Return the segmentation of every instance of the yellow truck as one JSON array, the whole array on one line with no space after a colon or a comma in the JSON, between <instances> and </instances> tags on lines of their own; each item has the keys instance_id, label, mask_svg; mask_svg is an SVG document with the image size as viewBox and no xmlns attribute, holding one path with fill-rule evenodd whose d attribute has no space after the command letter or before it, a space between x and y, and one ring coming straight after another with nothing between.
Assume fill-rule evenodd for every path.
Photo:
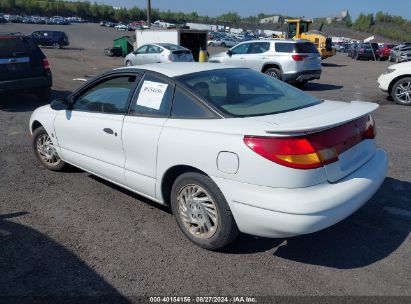
<instances>
[{"instance_id":1,"label":"yellow truck","mask_svg":"<svg viewBox=\"0 0 411 304\"><path fill-rule=\"evenodd\" d=\"M311 23L313 22L309 20L297 19L286 19L287 26L287 30L286 34L284 38L305 39L310 41L314 43L318 50L320 54L322 59L324 59L336 55L336 49L332 47L332 43L331 38L327 37L321 30L310 30Z\"/></svg>"}]
</instances>

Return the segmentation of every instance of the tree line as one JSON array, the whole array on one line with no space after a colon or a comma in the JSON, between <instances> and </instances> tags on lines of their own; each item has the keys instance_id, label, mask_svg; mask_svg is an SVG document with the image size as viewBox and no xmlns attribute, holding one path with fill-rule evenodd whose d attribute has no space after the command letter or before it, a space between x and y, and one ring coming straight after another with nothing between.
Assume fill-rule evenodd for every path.
<instances>
[{"instance_id":1,"label":"tree line","mask_svg":"<svg viewBox=\"0 0 411 304\"><path fill-rule=\"evenodd\" d=\"M115 8L111 5L99 4L96 2L92 3L87 1L40 0L0 0L0 12L7 13L48 16L49 17L57 15L62 16L76 16L92 22L96 22L102 20L124 22L146 20L147 16L146 9L135 6L128 8L123 7ZM377 34L398 41L411 41L411 22L399 16L395 16L381 12L374 14L360 14L354 22L350 17L342 21L340 25L357 30ZM182 24L186 22L192 22L226 24L233 26L241 24L246 24L259 25L259 20L274 15L260 14L255 16L243 17L235 12L228 12L216 17L202 16L195 12L188 13L167 11L162 11L158 9L152 9L151 16L151 20L161 20L167 22L178 24ZM280 22L289 17L280 15Z\"/></svg>"},{"instance_id":2,"label":"tree line","mask_svg":"<svg viewBox=\"0 0 411 304\"><path fill-rule=\"evenodd\" d=\"M352 28L355 30L367 32L380 35L397 41L411 41L411 21L405 19L399 16L394 16L380 11L375 14L360 14L353 24L352 23Z\"/></svg>"}]
</instances>

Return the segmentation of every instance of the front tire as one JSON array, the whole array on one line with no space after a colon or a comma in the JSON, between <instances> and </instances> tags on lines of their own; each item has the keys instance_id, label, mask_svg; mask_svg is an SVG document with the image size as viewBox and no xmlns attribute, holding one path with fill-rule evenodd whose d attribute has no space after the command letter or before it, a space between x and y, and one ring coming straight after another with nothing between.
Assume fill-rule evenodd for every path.
<instances>
[{"instance_id":1,"label":"front tire","mask_svg":"<svg viewBox=\"0 0 411 304\"><path fill-rule=\"evenodd\" d=\"M62 46L58 43L56 42L52 44L52 47L55 49L60 49L61 47Z\"/></svg>"},{"instance_id":2,"label":"front tire","mask_svg":"<svg viewBox=\"0 0 411 304\"><path fill-rule=\"evenodd\" d=\"M391 92L391 96L396 103L399 104L404 105L411 106L411 77L405 77L403 78L398 80L393 86Z\"/></svg>"},{"instance_id":3,"label":"front tire","mask_svg":"<svg viewBox=\"0 0 411 304\"><path fill-rule=\"evenodd\" d=\"M210 250L217 250L231 243L237 236L239 232L231 211L222 193L215 183L207 176L194 172L188 172L179 176L174 183L171 194L171 204L172 210L180 229L190 241L203 248Z\"/></svg>"},{"instance_id":4,"label":"front tire","mask_svg":"<svg viewBox=\"0 0 411 304\"><path fill-rule=\"evenodd\" d=\"M43 166L47 169L53 171L61 171L65 169L67 165L64 161L60 159L54 146L49 135L43 127L39 127L33 132L32 139L32 147L36 157Z\"/></svg>"},{"instance_id":5,"label":"front tire","mask_svg":"<svg viewBox=\"0 0 411 304\"><path fill-rule=\"evenodd\" d=\"M128 67L133 66L132 62L128 60L126 62L126 66Z\"/></svg>"},{"instance_id":6,"label":"front tire","mask_svg":"<svg viewBox=\"0 0 411 304\"><path fill-rule=\"evenodd\" d=\"M222 44L221 42L221 47L225 48L226 46L227 45L223 42Z\"/></svg>"}]
</instances>

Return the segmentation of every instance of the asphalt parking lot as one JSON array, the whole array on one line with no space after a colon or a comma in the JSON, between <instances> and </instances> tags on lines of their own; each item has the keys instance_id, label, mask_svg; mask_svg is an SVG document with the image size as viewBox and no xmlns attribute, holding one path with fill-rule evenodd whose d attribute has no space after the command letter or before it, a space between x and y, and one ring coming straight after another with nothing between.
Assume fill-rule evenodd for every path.
<instances>
[{"instance_id":1,"label":"asphalt parking lot","mask_svg":"<svg viewBox=\"0 0 411 304\"><path fill-rule=\"evenodd\" d=\"M305 91L320 98L346 101L359 100L377 102L380 106L375 115L378 144L387 150L390 158L389 173L382 187L366 205L346 220L328 229L314 234L286 239L267 239L241 235L236 242L222 252L211 252L201 249L188 241L179 230L170 210L79 170L74 169L63 174L44 170L32 154L28 129L28 122L32 111L42 104L32 95L0 96L0 295L115 295L119 296L152 295L387 295L411 295L411 166L410 107L395 105L378 87L376 79L390 63L384 62L356 61L341 54L324 61L322 78L306 85ZM122 59L105 57L102 49L111 45L112 39L125 33L95 25L53 26L67 31L71 44L69 48L60 50L42 49L49 59L54 78L53 97L63 96L83 83L72 79L92 76L122 64ZM1 25L0 31L15 31L30 32L32 25ZM210 49L210 54L220 50Z\"/></svg>"}]
</instances>

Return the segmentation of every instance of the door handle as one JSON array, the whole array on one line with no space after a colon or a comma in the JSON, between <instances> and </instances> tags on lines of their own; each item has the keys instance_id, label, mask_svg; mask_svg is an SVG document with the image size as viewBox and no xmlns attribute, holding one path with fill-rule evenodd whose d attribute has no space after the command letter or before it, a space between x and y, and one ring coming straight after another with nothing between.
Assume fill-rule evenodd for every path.
<instances>
[{"instance_id":1,"label":"door handle","mask_svg":"<svg viewBox=\"0 0 411 304\"><path fill-rule=\"evenodd\" d=\"M116 131L115 133L111 128L104 128L103 131L108 134L113 135L113 133L116 137L117 135Z\"/></svg>"}]
</instances>

